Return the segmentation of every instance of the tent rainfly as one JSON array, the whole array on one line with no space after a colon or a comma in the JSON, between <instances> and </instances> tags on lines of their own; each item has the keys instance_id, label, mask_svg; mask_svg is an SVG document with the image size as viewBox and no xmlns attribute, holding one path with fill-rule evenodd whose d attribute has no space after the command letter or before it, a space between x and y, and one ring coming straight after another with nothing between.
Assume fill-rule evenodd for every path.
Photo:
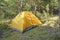
<instances>
[{"instance_id":1,"label":"tent rainfly","mask_svg":"<svg viewBox=\"0 0 60 40\"><path fill-rule=\"evenodd\" d=\"M13 19L12 19L10 27L14 29L16 29L22 32L26 30L27 28L34 27L31 25L35 25L33 26L42 24L40 20L31 12L27 11L25 11L20 13Z\"/></svg>"}]
</instances>

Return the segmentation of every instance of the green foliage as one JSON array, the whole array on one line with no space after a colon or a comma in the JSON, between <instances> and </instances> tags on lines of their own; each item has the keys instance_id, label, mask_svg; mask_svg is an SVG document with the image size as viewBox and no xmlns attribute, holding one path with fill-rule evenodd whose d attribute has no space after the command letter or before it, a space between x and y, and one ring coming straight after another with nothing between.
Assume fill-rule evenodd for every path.
<instances>
[{"instance_id":1,"label":"green foliage","mask_svg":"<svg viewBox=\"0 0 60 40\"><path fill-rule=\"evenodd\" d=\"M35 14L37 10L39 12L42 13L43 13L43 10L45 10L45 12L49 12L47 14L50 12L51 12L50 15L53 11L54 10L55 10L54 13L57 9L58 11L58 0L29 0L31 1L27 0L23 0L21 5L21 0L0 0L0 9L2 12L3 14L4 12L4 17L7 18L8 17L10 20L10 15L12 19L13 17L12 18L13 14L15 17L18 12L18 9L22 11L27 11L25 10L29 11L33 11ZM21 6L22 4L22 8ZM0 13L1 15L1 11ZM49 7L49 5L50 5L50 6ZM52 7L53 7L53 8L52 9ZM8 15L9 16L7 16L7 15Z\"/></svg>"},{"instance_id":2,"label":"green foliage","mask_svg":"<svg viewBox=\"0 0 60 40\"><path fill-rule=\"evenodd\" d=\"M8 26L4 24L4 25L2 25L0 24L1 29L3 27L7 27L3 29L5 31L3 32L2 38L0 38L0 40L40 40L41 39L41 40L57 40L58 39L59 40L60 37L60 34L59 31L58 31L59 29L58 28L45 27L45 26L37 26L37 27L28 31L26 31L25 33L19 33L19 32L11 31L11 30L7 29ZM1 26L3 26L1 27ZM57 31L57 32L56 31ZM56 33L55 33L56 32ZM58 34L57 34L58 33Z\"/></svg>"},{"instance_id":3,"label":"green foliage","mask_svg":"<svg viewBox=\"0 0 60 40\"><path fill-rule=\"evenodd\" d=\"M4 17L4 13L0 13L0 19L1 21Z\"/></svg>"}]
</instances>

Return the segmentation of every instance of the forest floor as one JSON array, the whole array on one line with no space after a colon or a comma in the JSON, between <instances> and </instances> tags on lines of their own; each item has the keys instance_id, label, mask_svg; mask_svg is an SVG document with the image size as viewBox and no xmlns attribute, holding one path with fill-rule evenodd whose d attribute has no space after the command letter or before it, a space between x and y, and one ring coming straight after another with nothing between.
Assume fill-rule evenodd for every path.
<instances>
[{"instance_id":1,"label":"forest floor","mask_svg":"<svg viewBox=\"0 0 60 40\"><path fill-rule=\"evenodd\" d=\"M5 24L0 24L0 28L1 28L0 30L2 31L0 31L0 40L60 40L60 28L55 25L52 25L55 22L56 24L58 24L56 21L56 20L58 20L58 16L55 17L49 18L55 20L55 21L52 21L52 22L50 21L50 22L47 22L42 25L38 26L36 28L31 29L32 30L26 31L25 33L19 33L20 32L12 31L12 30L10 30L8 27L10 27L8 25ZM3 22L4 23L4 22L7 22L11 20L7 20L7 21L6 20L0 21L0 23ZM56 26L55 28L54 26ZM3 29L2 28L3 27ZM50 24L51 24L51 25ZM51 25L52 25L52 26Z\"/></svg>"}]
</instances>

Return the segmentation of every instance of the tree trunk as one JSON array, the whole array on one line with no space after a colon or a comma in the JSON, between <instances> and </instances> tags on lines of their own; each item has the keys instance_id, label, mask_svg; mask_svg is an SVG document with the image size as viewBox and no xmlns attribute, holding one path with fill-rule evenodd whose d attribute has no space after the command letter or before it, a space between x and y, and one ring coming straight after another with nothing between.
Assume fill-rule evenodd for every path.
<instances>
[{"instance_id":1,"label":"tree trunk","mask_svg":"<svg viewBox=\"0 0 60 40\"><path fill-rule=\"evenodd\" d=\"M37 8L35 4L34 13L36 16L36 10Z\"/></svg>"},{"instance_id":2,"label":"tree trunk","mask_svg":"<svg viewBox=\"0 0 60 40\"><path fill-rule=\"evenodd\" d=\"M20 4L18 7L18 12L21 12L22 10L23 0L22 0L18 3Z\"/></svg>"}]
</instances>

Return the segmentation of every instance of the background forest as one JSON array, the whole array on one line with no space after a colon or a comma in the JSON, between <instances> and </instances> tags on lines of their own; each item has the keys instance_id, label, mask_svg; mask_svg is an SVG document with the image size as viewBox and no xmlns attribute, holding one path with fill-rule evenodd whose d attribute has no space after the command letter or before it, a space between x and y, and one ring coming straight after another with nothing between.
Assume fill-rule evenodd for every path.
<instances>
[{"instance_id":1,"label":"background forest","mask_svg":"<svg viewBox=\"0 0 60 40\"><path fill-rule=\"evenodd\" d=\"M31 11L35 13L36 16L38 13L44 14L45 12L46 16L48 13L49 15L52 14L58 14L58 0L0 0L0 20L3 19L8 19L12 18L18 14L18 12L23 11Z\"/></svg>"}]
</instances>

